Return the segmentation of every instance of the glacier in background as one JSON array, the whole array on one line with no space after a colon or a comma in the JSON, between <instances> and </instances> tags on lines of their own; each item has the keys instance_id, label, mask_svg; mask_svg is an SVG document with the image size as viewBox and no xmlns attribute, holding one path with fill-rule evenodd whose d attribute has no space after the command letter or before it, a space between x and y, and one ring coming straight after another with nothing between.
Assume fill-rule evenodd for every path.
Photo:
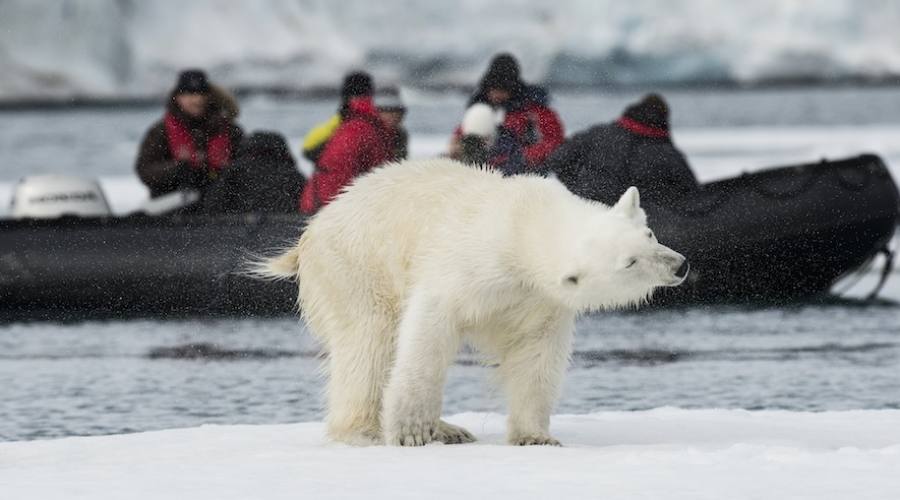
<instances>
[{"instance_id":1,"label":"glacier in background","mask_svg":"<svg viewBox=\"0 0 900 500\"><path fill-rule=\"evenodd\" d=\"M167 91L179 69L190 66L205 67L218 82L237 88L301 90L335 86L346 69L367 67L379 80L424 87L472 85L494 52L505 50L520 56L527 79L553 85L616 85L665 83L752 82L791 79L822 81L845 78L882 78L900 75L900 3L892 0L759 0L752 2L704 0L558 0L553 2L521 0L434 2L411 0L342 0L271 0L256 2L233 0L153 0L0 0L0 99L82 96L87 97L157 96Z\"/></svg>"}]
</instances>

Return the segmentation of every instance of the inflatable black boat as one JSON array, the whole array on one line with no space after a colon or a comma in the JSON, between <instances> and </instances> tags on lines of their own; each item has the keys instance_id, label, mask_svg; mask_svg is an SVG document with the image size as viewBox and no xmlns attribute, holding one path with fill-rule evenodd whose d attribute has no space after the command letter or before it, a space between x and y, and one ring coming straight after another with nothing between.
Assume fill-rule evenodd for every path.
<instances>
[{"instance_id":1,"label":"inflatable black boat","mask_svg":"<svg viewBox=\"0 0 900 500\"><path fill-rule=\"evenodd\" d=\"M222 315L254 316L292 313L296 289L292 283L263 283L239 274L246 258L294 242L304 221L298 215L157 215L0 219L0 318L6 320L57 319L139 316L168 317ZM688 257L693 268L685 285L663 291L657 296L656 303L705 304L729 302L783 302L825 295L837 279L861 266L887 244L894 232L898 216L898 191L886 167L877 156L866 155L853 158L766 170L704 185L697 195L675 207L644 206L659 240Z\"/></svg>"},{"instance_id":2,"label":"inflatable black boat","mask_svg":"<svg viewBox=\"0 0 900 500\"><path fill-rule=\"evenodd\" d=\"M660 241L687 256L691 263L691 272L686 283L677 288L663 290L655 298L656 303L708 303L741 302L779 303L824 296L839 278L857 269L881 251L890 256L887 246L894 233L898 220L898 190L885 164L874 155L765 170L703 185L701 191L674 207L645 206L650 224Z\"/></svg>"}]
</instances>

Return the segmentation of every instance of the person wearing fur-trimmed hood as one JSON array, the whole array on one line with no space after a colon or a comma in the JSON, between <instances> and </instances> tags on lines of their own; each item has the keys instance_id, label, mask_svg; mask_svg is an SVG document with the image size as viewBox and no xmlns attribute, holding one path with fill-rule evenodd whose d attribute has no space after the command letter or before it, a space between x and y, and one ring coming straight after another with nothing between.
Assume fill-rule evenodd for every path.
<instances>
[{"instance_id":1,"label":"person wearing fur-trimmed hood","mask_svg":"<svg viewBox=\"0 0 900 500\"><path fill-rule=\"evenodd\" d=\"M164 116L147 131L141 144L135 166L139 178L149 189L152 198L180 189L194 189L202 192L212 184L222 170L226 168L243 136L242 130L233 122L238 113L237 102L222 89L211 84L202 70L186 70L180 74L177 82L169 97Z\"/></svg>"}]
</instances>

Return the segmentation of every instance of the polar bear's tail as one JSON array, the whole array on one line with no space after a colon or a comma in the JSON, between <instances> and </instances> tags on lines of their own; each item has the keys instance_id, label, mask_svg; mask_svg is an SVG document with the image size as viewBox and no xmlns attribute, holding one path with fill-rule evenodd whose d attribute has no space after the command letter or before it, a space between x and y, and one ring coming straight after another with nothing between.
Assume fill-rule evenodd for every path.
<instances>
[{"instance_id":1,"label":"polar bear's tail","mask_svg":"<svg viewBox=\"0 0 900 500\"><path fill-rule=\"evenodd\" d=\"M299 268L300 250L299 245L295 245L286 251L278 255L271 257L257 257L249 259L245 266L245 274L258 279L274 281L281 280L297 280Z\"/></svg>"}]
</instances>

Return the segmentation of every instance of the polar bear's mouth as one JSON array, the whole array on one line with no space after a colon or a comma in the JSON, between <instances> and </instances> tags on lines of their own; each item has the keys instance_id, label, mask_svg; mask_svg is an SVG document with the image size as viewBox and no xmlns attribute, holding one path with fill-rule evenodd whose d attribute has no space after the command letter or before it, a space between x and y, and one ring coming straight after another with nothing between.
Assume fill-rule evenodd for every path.
<instances>
[{"instance_id":1,"label":"polar bear's mouth","mask_svg":"<svg viewBox=\"0 0 900 500\"><path fill-rule=\"evenodd\" d=\"M690 266L689 262L685 259L674 273L675 281L669 284L668 286L679 286L684 282L688 275L690 271Z\"/></svg>"}]
</instances>

